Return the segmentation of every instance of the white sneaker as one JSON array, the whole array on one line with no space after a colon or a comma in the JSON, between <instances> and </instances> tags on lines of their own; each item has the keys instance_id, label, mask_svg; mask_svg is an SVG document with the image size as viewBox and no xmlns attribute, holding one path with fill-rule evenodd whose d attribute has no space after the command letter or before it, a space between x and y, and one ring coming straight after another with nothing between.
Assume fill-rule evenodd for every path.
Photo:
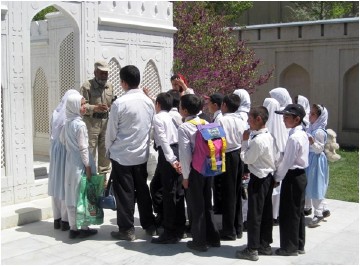
<instances>
[{"instance_id":1,"label":"white sneaker","mask_svg":"<svg viewBox=\"0 0 360 266\"><path fill-rule=\"evenodd\" d=\"M312 220L308 225L308 227L313 228L319 226L319 223L324 219L323 217L315 216L314 216Z\"/></svg>"}]
</instances>

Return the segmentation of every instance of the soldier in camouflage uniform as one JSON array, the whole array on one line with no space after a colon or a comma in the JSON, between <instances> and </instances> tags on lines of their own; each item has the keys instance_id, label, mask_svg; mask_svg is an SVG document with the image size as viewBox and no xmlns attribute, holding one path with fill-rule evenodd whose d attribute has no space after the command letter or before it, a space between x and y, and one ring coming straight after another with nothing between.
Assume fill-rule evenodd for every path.
<instances>
[{"instance_id":1,"label":"soldier in camouflage uniform","mask_svg":"<svg viewBox=\"0 0 360 266\"><path fill-rule=\"evenodd\" d=\"M114 96L113 87L111 83L107 82L109 69L107 62L103 61L97 61L94 65L94 78L86 81L80 88L80 92L86 100L86 113L83 119L87 125L89 140L89 147L94 159L96 158L96 154L98 150L98 173L104 175L106 181L106 174L109 173L111 168L109 159L105 155L106 151L105 146L105 137L110 107Z\"/></svg>"}]
</instances>

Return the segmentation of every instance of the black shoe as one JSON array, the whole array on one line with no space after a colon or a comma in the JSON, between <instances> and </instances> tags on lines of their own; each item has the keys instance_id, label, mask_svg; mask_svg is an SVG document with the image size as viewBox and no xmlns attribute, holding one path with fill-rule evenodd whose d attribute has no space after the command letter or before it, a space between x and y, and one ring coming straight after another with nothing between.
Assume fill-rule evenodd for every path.
<instances>
[{"instance_id":1,"label":"black shoe","mask_svg":"<svg viewBox=\"0 0 360 266\"><path fill-rule=\"evenodd\" d=\"M212 247L221 247L221 242L220 241L218 242L207 242L207 246Z\"/></svg>"},{"instance_id":2,"label":"black shoe","mask_svg":"<svg viewBox=\"0 0 360 266\"><path fill-rule=\"evenodd\" d=\"M151 226L145 229L147 235L151 236L155 236L158 235L157 229L156 229L155 225L151 225Z\"/></svg>"},{"instance_id":3,"label":"black shoe","mask_svg":"<svg viewBox=\"0 0 360 266\"><path fill-rule=\"evenodd\" d=\"M266 246L268 247L260 247L258 250L258 254L261 255L272 255L272 251L271 246Z\"/></svg>"},{"instance_id":4,"label":"black shoe","mask_svg":"<svg viewBox=\"0 0 360 266\"><path fill-rule=\"evenodd\" d=\"M243 238L242 237L242 231L241 233L237 232L236 234L236 238L239 239Z\"/></svg>"},{"instance_id":5,"label":"black shoe","mask_svg":"<svg viewBox=\"0 0 360 266\"><path fill-rule=\"evenodd\" d=\"M187 245L187 247L193 250L201 252L206 252L208 249L209 248L205 245L200 245L196 244L192 241L188 241L186 245Z\"/></svg>"},{"instance_id":6,"label":"black shoe","mask_svg":"<svg viewBox=\"0 0 360 266\"><path fill-rule=\"evenodd\" d=\"M328 210L326 210L322 212L323 216L323 218L326 218L330 216L330 211Z\"/></svg>"},{"instance_id":7,"label":"black shoe","mask_svg":"<svg viewBox=\"0 0 360 266\"><path fill-rule=\"evenodd\" d=\"M277 218L278 219L273 219L273 226L278 226L279 224L279 219Z\"/></svg>"},{"instance_id":8,"label":"black shoe","mask_svg":"<svg viewBox=\"0 0 360 266\"><path fill-rule=\"evenodd\" d=\"M232 241L236 240L237 237L236 234L226 234L222 232L220 232L220 239L224 241Z\"/></svg>"},{"instance_id":9,"label":"black shoe","mask_svg":"<svg viewBox=\"0 0 360 266\"><path fill-rule=\"evenodd\" d=\"M166 233L162 233L158 238L152 238L151 243L158 244L173 244L178 243L180 239L179 238Z\"/></svg>"},{"instance_id":10,"label":"black shoe","mask_svg":"<svg viewBox=\"0 0 360 266\"><path fill-rule=\"evenodd\" d=\"M298 256L298 252L297 251L295 252L288 252L285 250L280 248L276 250L275 253L276 255L283 256Z\"/></svg>"},{"instance_id":11,"label":"black shoe","mask_svg":"<svg viewBox=\"0 0 360 266\"><path fill-rule=\"evenodd\" d=\"M64 231L68 231L70 229L69 222L61 221L61 230Z\"/></svg>"},{"instance_id":12,"label":"black shoe","mask_svg":"<svg viewBox=\"0 0 360 266\"><path fill-rule=\"evenodd\" d=\"M248 248L243 249L245 250L240 251L236 251L236 257L240 259L244 259L253 261L257 261L259 259L258 255L258 251L257 250L253 250Z\"/></svg>"},{"instance_id":13,"label":"black shoe","mask_svg":"<svg viewBox=\"0 0 360 266\"><path fill-rule=\"evenodd\" d=\"M95 229L87 228L89 229L81 229L80 232L79 238L84 238L94 235L98 233L99 232Z\"/></svg>"},{"instance_id":14,"label":"black shoe","mask_svg":"<svg viewBox=\"0 0 360 266\"><path fill-rule=\"evenodd\" d=\"M307 210L305 208L304 211L304 215L307 216L311 215L312 213L312 208L311 208Z\"/></svg>"},{"instance_id":15,"label":"black shoe","mask_svg":"<svg viewBox=\"0 0 360 266\"><path fill-rule=\"evenodd\" d=\"M80 231L78 230L70 230L69 234L69 238L71 239L75 239L76 238L80 235Z\"/></svg>"},{"instance_id":16,"label":"black shoe","mask_svg":"<svg viewBox=\"0 0 360 266\"><path fill-rule=\"evenodd\" d=\"M188 238L188 234L185 232L181 232L183 233L177 233L177 237L180 239L184 239Z\"/></svg>"},{"instance_id":17,"label":"black shoe","mask_svg":"<svg viewBox=\"0 0 360 266\"><path fill-rule=\"evenodd\" d=\"M299 248L298 253L298 254L302 254L301 255L305 254L305 250L302 249L301 251Z\"/></svg>"},{"instance_id":18,"label":"black shoe","mask_svg":"<svg viewBox=\"0 0 360 266\"><path fill-rule=\"evenodd\" d=\"M61 218L54 220L54 229L60 229L61 227Z\"/></svg>"},{"instance_id":19,"label":"black shoe","mask_svg":"<svg viewBox=\"0 0 360 266\"><path fill-rule=\"evenodd\" d=\"M135 239L135 235L133 230L129 230L125 231L113 231L111 232L111 236L116 239L121 240L134 241Z\"/></svg>"}]
</instances>

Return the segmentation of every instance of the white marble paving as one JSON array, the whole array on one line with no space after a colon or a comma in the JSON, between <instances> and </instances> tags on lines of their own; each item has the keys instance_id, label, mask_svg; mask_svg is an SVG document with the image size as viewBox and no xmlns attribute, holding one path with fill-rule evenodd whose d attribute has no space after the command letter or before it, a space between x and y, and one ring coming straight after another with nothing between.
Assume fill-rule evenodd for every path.
<instances>
[{"instance_id":1,"label":"white marble paving","mask_svg":"<svg viewBox=\"0 0 360 266\"><path fill-rule=\"evenodd\" d=\"M328 200L331 216L317 228L306 228L306 254L293 257L263 256L256 262L235 259L235 251L244 248L246 244L247 235L245 231L243 237L235 241L223 241L221 248L211 248L205 253L193 253L186 246L186 242L191 239L184 239L179 244L163 245L150 244L151 237L147 236L139 225L138 212L135 213L136 238L135 242L118 241L111 238L110 231L117 230L116 221L116 213L110 210L105 210L104 224L92 227L98 229L98 234L85 240L78 239L72 240L68 238L68 233L53 229L53 219L45 220L4 230L1 231L1 264L6 265L72 265L184 265L283 265L326 264L359 265L359 204ZM279 247L279 227L273 227L273 252ZM216 220L221 220L219 215Z\"/></svg>"}]
</instances>

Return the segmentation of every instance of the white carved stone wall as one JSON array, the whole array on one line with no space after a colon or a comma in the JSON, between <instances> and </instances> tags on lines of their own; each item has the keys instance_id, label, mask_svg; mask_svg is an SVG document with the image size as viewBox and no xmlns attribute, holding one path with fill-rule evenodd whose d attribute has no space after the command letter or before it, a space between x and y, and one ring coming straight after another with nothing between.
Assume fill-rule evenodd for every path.
<instances>
[{"instance_id":1,"label":"white carved stone wall","mask_svg":"<svg viewBox=\"0 0 360 266\"><path fill-rule=\"evenodd\" d=\"M142 76L142 84L149 86L153 95L170 88L170 77L173 53L173 33L177 30L173 27L172 12L172 2L97 1L1 1L2 24L1 75L2 92L1 115L3 123L3 147L1 152L2 166L1 186L2 206L26 201L47 196L47 179L35 180L33 168L33 155L46 153L49 145L46 122L48 123L52 112L67 89L73 88L78 89L85 80L93 77L93 64L98 59L106 60L110 65L109 79L113 82L119 97L122 93L119 81L119 71L121 66L133 64L139 68ZM55 6L60 12L47 15L47 20L31 23L32 17L41 10L50 5Z\"/></svg>"}]
</instances>

